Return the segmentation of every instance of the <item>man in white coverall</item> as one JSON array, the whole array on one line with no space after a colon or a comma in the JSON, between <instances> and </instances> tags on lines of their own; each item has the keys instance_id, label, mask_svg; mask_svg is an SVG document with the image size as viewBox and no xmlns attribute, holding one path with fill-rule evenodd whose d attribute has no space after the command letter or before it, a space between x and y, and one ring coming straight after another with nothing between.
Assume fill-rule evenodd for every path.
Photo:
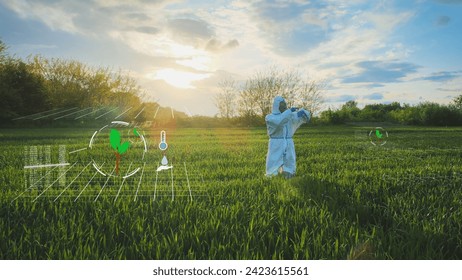
<instances>
[{"instance_id":1,"label":"man in white coverall","mask_svg":"<svg viewBox=\"0 0 462 280\"><path fill-rule=\"evenodd\" d=\"M269 138L268 151L266 161L266 176L273 176L282 173L286 178L290 178L295 175L296 167L296 157L294 143L292 138L295 132L303 123L307 123L310 119L310 114L307 110L303 109L292 108L288 109L284 98L280 96L276 96L273 102L272 113L267 115L265 118Z\"/></svg>"}]
</instances>

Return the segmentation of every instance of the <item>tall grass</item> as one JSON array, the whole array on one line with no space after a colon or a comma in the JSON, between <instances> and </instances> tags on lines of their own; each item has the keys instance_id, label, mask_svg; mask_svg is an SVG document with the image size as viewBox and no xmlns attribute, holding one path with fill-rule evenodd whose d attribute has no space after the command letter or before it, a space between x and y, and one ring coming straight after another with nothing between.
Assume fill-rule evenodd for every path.
<instances>
[{"instance_id":1,"label":"tall grass","mask_svg":"<svg viewBox=\"0 0 462 280\"><path fill-rule=\"evenodd\" d=\"M112 178L95 203L95 197L104 183L104 179L96 177L78 200L73 202L95 171L90 167L53 203L63 188L54 184L42 197L32 202L45 186L34 188L13 201L15 197L25 189L23 163L24 145L68 145L68 151L86 146L93 131L63 129L26 131L0 130L3 151L0 157L0 258L5 259L458 259L462 258L462 146L460 129L393 128L388 144L382 147L375 147L368 143L367 137L357 137L354 131L368 129L347 127L310 127L299 131L295 138L298 168L296 178L288 180L278 177L270 179L263 177L268 137L263 129L235 130L177 129L169 148L168 157L174 165L175 200L170 199L169 176L158 177L158 197L153 201L155 169L162 155L155 147L156 135L148 135L151 149L146 159L146 167L140 188L140 196L134 200L140 174L125 181L119 199L113 201L122 180ZM90 160L86 153L77 153L68 159L79 163L67 175L68 184ZM183 163L189 168L193 200L187 195Z\"/></svg>"}]
</instances>

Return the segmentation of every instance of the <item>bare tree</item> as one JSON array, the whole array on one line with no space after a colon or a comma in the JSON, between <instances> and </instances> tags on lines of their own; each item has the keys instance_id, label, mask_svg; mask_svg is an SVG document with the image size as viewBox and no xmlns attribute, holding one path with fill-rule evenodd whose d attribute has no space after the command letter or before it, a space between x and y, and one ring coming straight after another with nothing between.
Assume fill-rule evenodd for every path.
<instances>
[{"instance_id":1,"label":"bare tree","mask_svg":"<svg viewBox=\"0 0 462 280\"><path fill-rule=\"evenodd\" d=\"M290 72L285 73L272 66L269 70L257 72L254 76L247 80L240 94L241 101L252 104L252 109L247 105L246 107L253 110L253 114L264 118L267 114L271 113L272 106L272 102L275 96L280 95L292 101L294 95L297 82L296 80L297 76Z\"/></svg>"},{"instance_id":2,"label":"bare tree","mask_svg":"<svg viewBox=\"0 0 462 280\"><path fill-rule=\"evenodd\" d=\"M214 102L219 111L220 116L229 119L235 116L236 112L236 105L237 93L236 84L234 80L228 78L219 83L220 92L215 95Z\"/></svg>"},{"instance_id":3,"label":"bare tree","mask_svg":"<svg viewBox=\"0 0 462 280\"><path fill-rule=\"evenodd\" d=\"M324 102L323 95L326 87L326 83L322 81L318 82L314 80L308 81L303 81L297 93L297 105L306 109L310 111L312 115L318 114Z\"/></svg>"},{"instance_id":4,"label":"bare tree","mask_svg":"<svg viewBox=\"0 0 462 280\"><path fill-rule=\"evenodd\" d=\"M290 70L284 71L273 67L266 71L259 72L247 81L244 87L245 94L241 93L241 97L248 101L252 100L252 103L256 105L255 109L257 114L264 118L268 114L271 112L273 98L278 95L284 97L286 100L288 107L296 106L306 108L315 115L321 108L323 101L322 95L325 88L325 83L312 80L303 80L300 72L296 70Z\"/></svg>"},{"instance_id":5,"label":"bare tree","mask_svg":"<svg viewBox=\"0 0 462 280\"><path fill-rule=\"evenodd\" d=\"M271 98L273 94L274 84L276 81L272 80L271 77L262 72L258 72L252 77L246 81L244 88L241 95L241 99L245 97L244 102L248 103L253 105L253 114L256 115L264 116L269 113L271 108L270 106Z\"/></svg>"},{"instance_id":6,"label":"bare tree","mask_svg":"<svg viewBox=\"0 0 462 280\"><path fill-rule=\"evenodd\" d=\"M258 116L262 118L271 113L273 100L275 96L280 96L285 97L288 107L302 107L307 109L314 114L318 113L321 108L323 101L323 95L325 88L325 83L307 79L303 79L301 72L294 70L283 71L275 67L272 67L266 70L258 72L252 76L247 80L242 88L238 91L234 81L230 80L225 81L220 84L221 92L215 96L215 103L222 117L232 117L236 113L241 117L253 117ZM235 103L237 97L238 110L231 106Z\"/></svg>"},{"instance_id":7,"label":"bare tree","mask_svg":"<svg viewBox=\"0 0 462 280\"><path fill-rule=\"evenodd\" d=\"M255 104L250 91L244 88L239 94L238 105L238 109L237 111L239 116L245 118L252 117L256 116L256 104Z\"/></svg>"},{"instance_id":8,"label":"bare tree","mask_svg":"<svg viewBox=\"0 0 462 280\"><path fill-rule=\"evenodd\" d=\"M454 98L453 101L453 105L458 109L462 111L462 94L460 94L460 95Z\"/></svg>"},{"instance_id":9,"label":"bare tree","mask_svg":"<svg viewBox=\"0 0 462 280\"><path fill-rule=\"evenodd\" d=\"M285 71L280 73L281 79L281 92L277 95L281 95L286 101L288 107L292 107L297 105L298 96L303 82L301 78L300 72L294 70Z\"/></svg>"}]
</instances>

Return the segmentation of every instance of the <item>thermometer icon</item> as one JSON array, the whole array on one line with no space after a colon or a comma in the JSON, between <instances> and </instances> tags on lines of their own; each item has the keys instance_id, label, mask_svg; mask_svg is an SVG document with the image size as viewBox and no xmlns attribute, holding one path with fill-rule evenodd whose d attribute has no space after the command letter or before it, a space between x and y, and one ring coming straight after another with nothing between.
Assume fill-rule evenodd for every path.
<instances>
[{"instance_id":1,"label":"thermometer icon","mask_svg":"<svg viewBox=\"0 0 462 280\"><path fill-rule=\"evenodd\" d=\"M161 130L160 137L159 149L163 151L163 157L161 161L161 166L158 167L156 171L158 172L164 170L170 169L173 168L173 165L168 166L168 161L166 156L166 152L165 152L168 147L167 143L166 142L166 132Z\"/></svg>"},{"instance_id":2,"label":"thermometer icon","mask_svg":"<svg viewBox=\"0 0 462 280\"><path fill-rule=\"evenodd\" d=\"M160 134L160 139L159 148L160 150L165 151L168 147L167 143L166 142L166 133L165 131L161 131Z\"/></svg>"}]
</instances>

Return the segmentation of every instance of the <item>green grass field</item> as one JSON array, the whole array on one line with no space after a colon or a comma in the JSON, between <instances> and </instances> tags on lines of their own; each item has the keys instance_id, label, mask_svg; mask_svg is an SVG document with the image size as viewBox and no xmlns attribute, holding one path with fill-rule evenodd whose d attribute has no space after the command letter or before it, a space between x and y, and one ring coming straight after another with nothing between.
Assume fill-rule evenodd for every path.
<instances>
[{"instance_id":1,"label":"green grass field","mask_svg":"<svg viewBox=\"0 0 462 280\"><path fill-rule=\"evenodd\" d=\"M95 156L110 172L115 162L112 154L85 151L67 154L70 165L48 172L50 168L31 171L23 168L31 146L51 146L51 161L56 161L59 145L66 145L67 152L86 147L94 129L0 129L0 259L462 259L462 128L436 128L390 127L387 144L381 147L370 145L367 135L370 128L349 126L333 127L307 127L299 130L294 140L297 154L297 176L289 181L278 177L270 179L264 177L267 138L265 129L167 129L169 149L167 155L174 169L155 173L162 156L157 148L158 134L145 129L149 151L143 161L123 155L121 161L121 173L144 164L143 170L125 180L119 177L107 179L95 171L90 162ZM60 177L68 169L64 182Z\"/></svg>"}]
</instances>

